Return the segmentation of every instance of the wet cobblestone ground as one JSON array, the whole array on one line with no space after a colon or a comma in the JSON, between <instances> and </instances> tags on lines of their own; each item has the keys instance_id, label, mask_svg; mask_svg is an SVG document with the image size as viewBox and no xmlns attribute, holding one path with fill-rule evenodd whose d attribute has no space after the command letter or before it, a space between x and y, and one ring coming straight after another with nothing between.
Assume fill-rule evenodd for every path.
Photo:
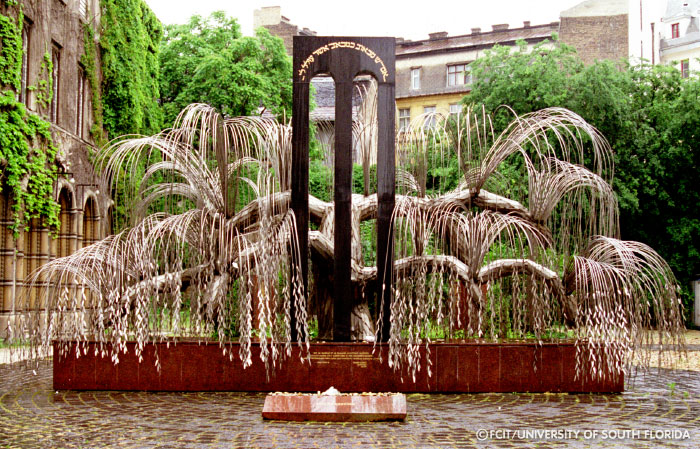
<instances>
[{"instance_id":1,"label":"wet cobblestone ground","mask_svg":"<svg viewBox=\"0 0 700 449\"><path fill-rule=\"evenodd\" d=\"M220 393L55 392L51 389L52 375L51 365L42 364L35 371L21 363L0 366L0 448L339 448L471 448L551 447L700 448L700 371L663 370L636 376L626 393L618 395L519 394L423 395L407 395L409 417L405 423L291 423L263 421L261 417L264 394ZM546 430L563 432L549 439L525 433Z\"/></svg>"}]
</instances>

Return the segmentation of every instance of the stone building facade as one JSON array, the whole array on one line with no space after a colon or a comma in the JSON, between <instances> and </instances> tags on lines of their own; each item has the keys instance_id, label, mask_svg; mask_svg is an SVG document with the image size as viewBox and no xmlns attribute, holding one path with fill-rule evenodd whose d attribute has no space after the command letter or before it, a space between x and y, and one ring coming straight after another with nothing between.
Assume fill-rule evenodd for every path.
<instances>
[{"instance_id":1,"label":"stone building facade","mask_svg":"<svg viewBox=\"0 0 700 449\"><path fill-rule=\"evenodd\" d=\"M100 0L21 0L24 19L22 38L23 53L21 89L16 95L31 113L37 114L50 122L53 142L58 148L58 179L54 189L54 198L60 206L60 226L53 235L36 219L16 235L10 227L14 222L11 196L5 187L0 195L0 338L7 332L7 324L23 306L23 301L31 301L35 293L25 290L24 281L31 272L52 259L68 255L111 233L111 200L104 182L95 174L90 158L96 147L90 131L94 123L91 92L85 69L81 64L81 57L85 51L84 26L90 26L97 36L100 25ZM51 58L53 65L52 81L53 97L45 107L39 100L36 85L46 67L45 58ZM13 14L11 9L0 10L5 15ZM99 62L96 74L99 80Z\"/></svg>"}]
</instances>

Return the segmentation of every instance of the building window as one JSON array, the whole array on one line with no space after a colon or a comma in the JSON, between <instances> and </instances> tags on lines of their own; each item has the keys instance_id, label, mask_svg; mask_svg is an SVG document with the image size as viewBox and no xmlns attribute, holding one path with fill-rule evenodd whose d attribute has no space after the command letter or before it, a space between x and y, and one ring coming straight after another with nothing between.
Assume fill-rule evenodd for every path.
<instances>
[{"instance_id":1,"label":"building window","mask_svg":"<svg viewBox=\"0 0 700 449\"><path fill-rule=\"evenodd\" d=\"M50 107L49 119L54 123L58 123L59 105L59 90L60 84L59 80L60 74L60 49L57 44L54 43L52 50L52 62L53 66L52 77L52 85L53 95Z\"/></svg>"},{"instance_id":2,"label":"building window","mask_svg":"<svg viewBox=\"0 0 700 449\"><path fill-rule=\"evenodd\" d=\"M411 89L417 90L420 89L420 68L415 68L411 69Z\"/></svg>"},{"instance_id":3,"label":"building window","mask_svg":"<svg viewBox=\"0 0 700 449\"><path fill-rule=\"evenodd\" d=\"M12 293L12 286L17 285L17 280L16 276L17 272L15 250L16 240L13 234L12 228L15 218L10 196L6 188L0 194L0 276L2 276L2 283L3 287L0 288L0 311L4 312L13 310L13 303L15 299Z\"/></svg>"},{"instance_id":4,"label":"building window","mask_svg":"<svg viewBox=\"0 0 700 449\"><path fill-rule=\"evenodd\" d=\"M458 103L454 103L456 104L450 104L449 107L449 112L451 116L455 116L460 113L461 113L462 109L462 104Z\"/></svg>"},{"instance_id":5,"label":"building window","mask_svg":"<svg viewBox=\"0 0 700 449\"><path fill-rule=\"evenodd\" d=\"M78 84L77 88L76 109L76 136L83 138L84 107L85 103L86 77L84 69L82 67L78 67Z\"/></svg>"},{"instance_id":6,"label":"building window","mask_svg":"<svg viewBox=\"0 0 700 449\"><path fill-rule=\"evenodd\" d=\"M98 214L99 212L95 199L91 196L87 200L83 212L83 239L82 244L83 248L98 241L99 239L99 222L100 218Z\"/></svg>"},{"instance_id":7,"label":"building window","mask_svg":"<svg viewBox=\"0 0 700 449\"><path fill-rule=\"evenodd\" d=\"M436 106L425 106L424 109L424 113L425 115L423 125L424 128L427 129L435 127L436 121L435 113L436 111Z\"/></svg>"},{"instance_id":8,"label":"building window","mask_svg":"<svg viewBox=\"0 0 700 449\"><path fill-rule=\"evenodd\" d=\"M466 85L471 83L471 74L467 64L458 64L456 65L451 65L447 67L447 86L451 86Z\"/></svg>"},{"instance_id":9,"label":"building window","mask_svg":"<svg viewBox=\"0 0 700 449\"><path fill-rule=\"evenodd\" d=\"M27 92L28 82L29 56L30 34L30 24L25 21L23 25L22 34L22 52L21 85L19 95L19 101L27 106L28 102L27 99L28 97Z\"/></svg>"},{"instance_id":10,"label":"building window","mask_svg":"<svg viewBox=\"0 0 700 449\"><path fill-rule=\"evenodd\" d=\"M88 15L88 0L80 0L79 5L79 11L82 18L87 19Z\"/></svg>"},{"instance_id":11,"label":"building window","mask_svg":"<svg viewBox=\"0 0 700 449\"><path fill-rule=\"evenodd\" d=\"M399 109L399 129L401 130L405 130L409 129L410 125L410 111L409 107L404 109Z\"/></svg>"},{"instance_id":12,"label":"building window","mask_svg":"<svg viewBox=\"0 0 700 449\"><path fill-rule=\"evenodd\" d=\"M680 62L680 66L681 76L683 78L688 78L689 76L689 59L685 59Z\"/></svg>"},{"instance_id":13,"label":"building window","mask_svg":"<svg viewBox=\"0 0 700 449\"><path fill-rule=\"evenodd\" d=\"M679 23L675 23L671 25L671 38L679 38Z\"/></svg>"},{"instance_id":14,"label":"building window","mask_svg":"<svg viewBox=\"0 0 700 449\"><path fill-rule=\"evenodd\" d=\"M62 188L58 198L59 207L60 206L58 235L55 255L58 257L65 257L70 255L74 252L72 246L73 240L73 225L74 217L72 203L72 197L70 191L66 188Z\"/></svg>"}]
</instances>

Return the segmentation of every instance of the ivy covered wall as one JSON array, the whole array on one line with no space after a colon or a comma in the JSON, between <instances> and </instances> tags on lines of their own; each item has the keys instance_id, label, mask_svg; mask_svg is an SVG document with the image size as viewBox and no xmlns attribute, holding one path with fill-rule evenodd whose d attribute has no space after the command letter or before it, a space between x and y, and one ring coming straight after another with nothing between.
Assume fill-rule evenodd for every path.
<instances>
[{"instance_id":1,"label":"ivy covered wall","mask_svg":"<svg viewBox=\"0 0 700 449\"><path fill-rule=\"evenodd\" d=\"M163 32L161 24L143 0L101 0L92 4L99 7L99 11L93 11L82 25L83 46L78 60L85 73L90 93L90 136L82 136L98 147L111 139L123 134L154 134L162 128L163 116L158 102L159 94L158 79L159 73L158 50ZM24 22L23 8L28 8L35 15L42 15L39 3L14 0L0 0L0 188L4 194L9 192L15 218L15 230L19 230L34 217L40 217L46 227L57 229L59 208L54 199L54 186L58 177L59 165L55 156L60 152L64 158L72 150L55 145L51 135L52 125L43 117L48 112L52 98L51 61L49 42L39 39L32 43L37 51L47 51L40 69L34 68L27 82L31 91L36 113L29 110L19 99L23 56L22 29ZM74 95L73 77L62 79L67 110L63 110L61 127L71 131L75 124L69 99ZM72 55L66 52L61 71L74 70ZM35 20L33 28L44 26L42 21ZM81 39L77 36L68 39Z\"/></svg>"},{"instance_id":2,"label":"ivy covered wall","mask_svg":"<svg viewBox=\"0 0 700 449\"><path fill-rule=\"evenodd\" d=\"M159 71L158 50L163 32L161 24L143 0L102 0L102 29L99 44L102 62L102 82L104 126L110 139L123 134L152 134L161 130L163 119L162 112L157 100L160 96L158 82Z\"/></svg>"},{"instance_id":3,"label":"ivy covered wall","mask_svg":"<svg viewBox=\"0 0 700 449\"><path fill-rule=\"evenodd\" d=\"M27 111L25 105L18 101L16 92L20 89L22 65L22 27L24 22L21 5L15 0L3 0L0 4L0 180L0 193L9 194L11 200L16 232L33 218L38 217L42 219L44 225L55 228L58 223L59 206L53 199L53 187L57 177L57 167L55 162L57 150L51 138L50 125L47 121L37 115ZM48 79L37 80L37 86L51 86L50 74L52 69L48 67L46 71Z\"/></svg>"}]
</instances>

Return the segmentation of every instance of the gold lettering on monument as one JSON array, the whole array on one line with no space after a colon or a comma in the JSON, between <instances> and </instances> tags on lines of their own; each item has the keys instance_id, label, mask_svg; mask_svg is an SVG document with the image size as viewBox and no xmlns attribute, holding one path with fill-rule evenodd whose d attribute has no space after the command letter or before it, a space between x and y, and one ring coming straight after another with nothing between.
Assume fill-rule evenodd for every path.
<instances>
[{"instance_id":1,"label":"gold lettering on monument","mask_svg":"<svg viewBox=\"0 0 700 449\"><path fill-rule=\"evenodd\" d=\"M310 354L311 361L320 365L328 365L337 361L350 361L355 366L362 368L367 368L369 363L376 359L378 361L379 359L370 353L346 352L345 351L333 352L328 351L326 352L315 352Z\"/></svg>"},{"instance_id":2,"label":"gold lettering on monument","mask_svg":"<svg viewBox=\"0 0 700 449\"><path fill-rule=\"evenodd\" d=\"M380 65L380 73L382 76L384 83L388 76L388 70L383 60L371 49L361 44L350 41L337 41L335 42L331 42L316 49L304 61L301 65L298 71L298 76L305 82L307 70L311 64L315 61L314 55L319 56L331 50L334 50L340 48L347 48L356 50L362 52L375 62L375 64Z\"/></svg>"}]
</instances>

